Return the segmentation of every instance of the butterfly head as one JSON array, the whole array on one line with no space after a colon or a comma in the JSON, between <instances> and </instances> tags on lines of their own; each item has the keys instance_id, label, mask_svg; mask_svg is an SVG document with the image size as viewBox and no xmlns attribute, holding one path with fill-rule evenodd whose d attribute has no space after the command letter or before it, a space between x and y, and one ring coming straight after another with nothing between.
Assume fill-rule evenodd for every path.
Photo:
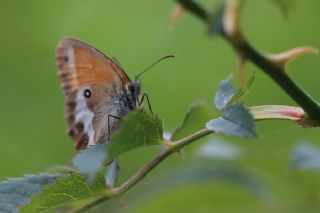
<instances>
[{"instance_id":1,"label":"butterfly head","mask_svg":"<svg viewBox=\"0 0 320 213\"><path fill-rule=\"evenodd\" d=\"M126 89L126 94L129 100L130 104L132 107L133 108L139 107L139 98L141 90L141 83L139 79L137 77L135 80L131 81L128 85Z\"/></svg>"}]
</instances>

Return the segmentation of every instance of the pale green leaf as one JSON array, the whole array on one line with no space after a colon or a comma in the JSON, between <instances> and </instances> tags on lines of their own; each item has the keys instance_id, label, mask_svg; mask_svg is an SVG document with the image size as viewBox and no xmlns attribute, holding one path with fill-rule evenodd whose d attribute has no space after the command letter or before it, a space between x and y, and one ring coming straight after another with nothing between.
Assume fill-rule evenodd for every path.
<instances>
[{"instance_id":1,"label":"pale green leaf","mask_svg":"<svg viewBox=\"0 0 320 213\"><path fill-rule=\"evenodd\" d=\"M216 119L214 119L210 121L206 124L206 128L213 131L227 134L228 135L236 136L241 137L250 137L255 135L255 128L253 116L250 113L243 105L239 104L235 104L226 109L222 112L222 116Z\"/></svg>"},{"instance_id":2,"label":"pale green leaf","mask_svg":"<svg viewBox=\"0 0 320 213\"><path fill-rule=\"evenodd\" d=\"M236 94L236 90L232 84L231 83L231 78L228 78L228 79L221 81L220 86L218 90L215 95L214 99L214 103L218 110L223 110L232 98Z\"/></svg>"},{"instance_id":3,"label":"pale green leaf","mask_svg":"<svg viewBox=\"0 0 320 213\"><path fill-rule=\"evenodd\" d=\"M28 205L33 197L38 195L42 193L42 187L46 185L50 185L54 184L57 178L65 176L61 174L39 174L37 175L26 175L20 178L10 178L5 181L0 183L0 212L5 212L9 213L18 212L21 206Z\"/></svg>"},{"instance_id":4,"label":"pale green leaf","mask_svg":"<svg viewBox=\"0 0 320 213\"><path fill-rule=\"evenodd\" d=\"M253 73L250 77L246 83L246 84L245 88L239 88L232 98L229 101L226 105L225 108L226 108L236 103L240 103L243 98L248 92L253 84L255 79L255 73Z\"/></svg>"}]
</instances>

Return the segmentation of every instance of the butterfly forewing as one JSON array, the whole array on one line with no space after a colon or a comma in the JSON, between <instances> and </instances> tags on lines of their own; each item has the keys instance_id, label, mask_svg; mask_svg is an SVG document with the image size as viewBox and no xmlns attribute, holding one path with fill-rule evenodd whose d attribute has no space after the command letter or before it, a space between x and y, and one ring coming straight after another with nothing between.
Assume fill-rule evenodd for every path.
<instances>
[{"instance_id":1,"label":"butterfly forewing","mask_svg":"<svg viewBox=\"0 0 320 213\"><path fill-rule=\"evenodd\" d=\"M98 50L83 42L72 38L66 38L59 43L56 54L56 61L61 84L65 98L65 115L68 126L68 133L75 143L77 149L81 149L85 148L89 145L93 145L98 143L102 143L108 138L108 115L112 115L120 118L126 114L129 110L126 104L125 99L124 89L130 82L129 78L121 68L113 61ZM114 120L110 121L111 129L114 129L119 121Z\"/></svg>"}]
</instances>

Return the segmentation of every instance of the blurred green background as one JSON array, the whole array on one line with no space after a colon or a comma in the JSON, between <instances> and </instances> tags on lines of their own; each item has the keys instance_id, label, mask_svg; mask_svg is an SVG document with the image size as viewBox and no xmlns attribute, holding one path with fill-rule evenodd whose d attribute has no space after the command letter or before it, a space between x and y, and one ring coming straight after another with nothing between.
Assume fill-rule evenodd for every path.
<instances>
[{"instance_id":1,"label":"blurred green background","mask_svg":"<svg viewBox=\"0 0 320 213\"><path fill-rule=\"evenodd\" d=\"M120 0L19 1L0 0L0 67L1 71L0 86L0 131L1 135L0 164L0 179L44 171L54 165L69 163L74 153L73 144L65 133L65 123L63 115L63 99L55 69L55 49L58 42L65 36L72 36L86 41L111 56L116 57L131 77L165 54L174 54L177 58L163 62L142 77L144 91L148 92L154 111L163 118L166 131L171 131L182 121L185 114L195 100L204 100L211 104L213 95L220 81L231 73L235 74L235 54L228 44L220 38L208 38L204 25L200 21L188 14L180 18L174 30L169 30L168 25L169 16L175 5L173 1ZM175 155L164 162L141 183L124 196L128 208L123 208L117 199L91 210L91 212L133 212L137 213L158 212L313 212L320 212L320 177L318 172L293 171L289 165L294 145L301 141L308 141L317 145L320 141L319 129L304 129L286 121L269 121L257 123L259 138L245 140L219 135L212 138L218 138L241 147L243 154L233 162L227 162L214 160L203 162L213 166L232 167L249 174L262 181L269 191L267 198L258 196L253 192L238 184L218 181L193 182L160 190L162 186L161 178L165 176L170 183L170 173L195 162L201 164L202 160L197 160L194 153L201 143L194 144L186 149L185 158ZM267 52L278 52L304 44L320 48L319 8L320 0L299 1L295 11L286 18L271 0L248 0L244 8L242 20L245 33L255 46ZM293 101L276 85L253 65L249 64L246 67L247 76L256 71L256 81L246 99L246 105L278 104L295 105ZM320 64L319 55L313 55L300 58L289 65L290 75L318 100L320 100L319 86ZM130 176L158 151L158 147L149 147L130 152L121 157L121 182ZM216 8L222 1L198 0L212 10Z\"/></svg>"}]
</instances>

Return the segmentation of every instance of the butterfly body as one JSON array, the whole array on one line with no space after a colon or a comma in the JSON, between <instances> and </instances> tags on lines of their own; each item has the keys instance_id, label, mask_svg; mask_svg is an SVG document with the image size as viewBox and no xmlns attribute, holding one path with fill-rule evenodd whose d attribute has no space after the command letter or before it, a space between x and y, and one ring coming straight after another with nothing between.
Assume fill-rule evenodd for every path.
<instances>
[{"instance_id":1,"label":"butterfly body","mask_svg":"<svg viewBox=\"0 0 320 213\"><path fill-rule=\"evenodd\" d=\"M139 80L131 81L118 64L95 48L81 41L71 38L67 38L62 40L58 46L56 54L56 61L59 75L65 99L65 116L68 126L68 135L72 138L76 145L76 149L83 149L89 146L106 142L110 138L111 134L117 127L122 117L139 106L140 98L140 90L141 86Z\"/></svg>"}]
</instances>

